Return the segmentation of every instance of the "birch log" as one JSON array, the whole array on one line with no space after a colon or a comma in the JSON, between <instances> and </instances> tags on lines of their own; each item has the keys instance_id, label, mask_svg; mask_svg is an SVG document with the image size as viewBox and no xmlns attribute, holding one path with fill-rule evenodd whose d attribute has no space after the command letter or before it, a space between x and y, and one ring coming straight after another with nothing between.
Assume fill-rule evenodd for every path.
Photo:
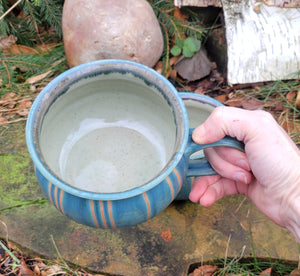
<instances>
[{"instance_id":1,"label":"birch log","mask_svg":"<svg viewBox=\"0 0 300 276\"><path fill-rule=\"evenodd\" d=\"M222 0L174 0L174 4L179 7L184 6L204 7L211 6L220 7L222 6L221 1ZM288 8L300 8L300 0L262 0L266 5L270 6L274 6Z\"/></svg>"},{"instance_id":2,"label":"birch log","mask_svg":"<svg viewBox=\"0 0 300 276\"><path fill-rule=\"evenodd\" d=\"M213 6L217 7L221 7L221 1L219 0L174 0L174 5L179 7L184 6L204 7Z\"/></svg>"},{"instance_id":3,"label":"birch log","mask_svg":"<svg viewBox=\"0 0 300 276\"><path fill-rule=\"evenodd\" d=\"M255 0L246 0L239 2L228 0L222 0L226 28L226 32L228 63L227 67L228 73L227 77L229 84L245 83L253 83L257 82L290 79L296 78L300 71L300 9L296 9L273 7L268 6L261 2L255 2Z\"/></svg>"}]
</instances>

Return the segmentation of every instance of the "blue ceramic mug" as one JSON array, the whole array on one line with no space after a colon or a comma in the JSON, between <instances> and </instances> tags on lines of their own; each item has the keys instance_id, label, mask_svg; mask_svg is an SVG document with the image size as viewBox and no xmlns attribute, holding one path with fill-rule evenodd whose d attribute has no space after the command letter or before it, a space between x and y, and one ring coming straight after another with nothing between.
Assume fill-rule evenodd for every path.
<instances>
[{"instance_id":1,"label":"blue ceramic mug","mask_svg":"<svg viewBox=\"0 0 300 276\"><path fill-rule=\"evenodd\" d=\"M83 64L68 70L51 81L37 97L31 108L26 127L26 138L29 151L34 164L38 180L44 192L55 207L68 217L82 224L103 228L117 228L139 224L153 217L162 211L174 200L181 189L187 175L192 176L205 175L214 173L206 159L197 159L190 162L190 155L209 146L229 146L243 150L243 144L233 139L227 137L215 143L207 145L198 145L192 142L187 113L182 99L171 83L157 72L143 65L123 60L103 60Z\"/></svg>"}]
</instances>

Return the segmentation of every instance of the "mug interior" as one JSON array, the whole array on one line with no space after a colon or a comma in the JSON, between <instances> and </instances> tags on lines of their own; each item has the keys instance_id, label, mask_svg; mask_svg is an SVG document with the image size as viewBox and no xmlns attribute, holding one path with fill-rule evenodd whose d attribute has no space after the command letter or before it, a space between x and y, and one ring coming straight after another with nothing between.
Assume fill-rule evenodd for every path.
<instances>
[{"instance_id":1,"label":"mug interior","mask_svg":"<svg viewBox=\"0 0 300 276\"><path fill-rule=\"evenodd\" d=\"M214 109L216 107L202 102L190 99L185 99L184 102L186 108L187 114L188 112L189 124L190 128L195 128L202 124L209 116L212 112Z\"/></svg>"},{"instance_id":2,"label":"mug interior","mask_svg":"<svg viewBox=\"0 0 300 276\"><path fill-rule=\"evenodd\" d=\"M68 79L51 88L51 92L42 103L44 107L39 111L36 129L38 151L43 162L50 172L63 182L77 189L95 193L113 193L126 191L144 185L154 179L166 169L176 153L182 145L183 133L179 133L178 128L184 129L184 121L174 104L173 93L162 92L167 89L156 84L155 78L137 74L127 69L125 70L115 68L114 70L97 70L84 76L78 76Z\"/></svg>"}]
</instances>

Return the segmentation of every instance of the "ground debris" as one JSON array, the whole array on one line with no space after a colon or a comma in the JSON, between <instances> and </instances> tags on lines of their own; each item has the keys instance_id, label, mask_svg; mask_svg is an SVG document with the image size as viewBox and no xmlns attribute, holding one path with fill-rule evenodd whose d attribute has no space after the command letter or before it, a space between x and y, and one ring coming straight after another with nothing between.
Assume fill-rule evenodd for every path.
<instances>
[{"instance_id":1,"label":"ground debris","mask_svg":"<svg viewBox=\"0 0 300 276\"><path fill-rule=\"evenodd\" d=\"M64 263L61 264L57 261L42 259L39 257L30 257L23 254L21 250L15 245L13 243L2 240L0 240L0 276L4 275L17 276L39 276L60 275L64 275L93 276L103 276L103 274L99 274L88 272L85 269L76 267L77 268L72 268L71 265L65 266Z\"/></svg>"}]
</instances>

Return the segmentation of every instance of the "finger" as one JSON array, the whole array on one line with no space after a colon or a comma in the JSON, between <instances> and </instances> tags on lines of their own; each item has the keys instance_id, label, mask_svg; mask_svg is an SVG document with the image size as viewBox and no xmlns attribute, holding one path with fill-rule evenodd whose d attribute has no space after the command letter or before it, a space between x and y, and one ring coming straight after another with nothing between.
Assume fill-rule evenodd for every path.
<instances>
[{"instance_id":1,"label":"finger","mask_svg":"<svg viewBox=\"0 0 300 276\"><path fill-rule=\"evenodd\" d=\"M241 193L243 194L247 192L247 185L240 184L235 182L231 180L220 177L212 176L207 176L203 177L198 177L195 181L192 188L189 199L194 202L198 202L202 205L207 207L211 205L223 197L228 195L232 195Z\"/></svg>"},{"instance_id":2,"label":"finger","mask_svg":"<svg viewBox=\"0 0 300 276\"><path fill-rule=\"evenodd\" d=\"M226 178L246 184L250 183L252 178L252 174L248 171L225 160L220 155L216 153L216 148L208 148L205 150L205 154L207 159L216 172L220 175Z\"/></svg>"},{"instance_id":3,"label":"finger","mask_svg":"<svg viewBox=\"0 0 300 276\"><path fill-rule=\"evenodd\" d=\"M251 170L249 162L247 157L245 153L233 148L229 147L225 147L221 146L223 147L214 147L215 153L219 155L222 159L228 162L245 170L249 171ZM205 151L204 149L204 153L207 153L206 149Z\"/></svg>"},{"instance_id":4,"label":"finger","mask_svg":"<svg viewBox=\"0 0 300 276\"><path fill-rule=\"evenodd\" d=\"M191 191L189 195L189 199L193 202L195 202L195 203L200 201L200 199L206 191L209 186L209 185L213 184L218 181L221 177L222 176L217 175L214 175L210 176L197 177L192 186Z\"/></svg>"}]
</instances>

